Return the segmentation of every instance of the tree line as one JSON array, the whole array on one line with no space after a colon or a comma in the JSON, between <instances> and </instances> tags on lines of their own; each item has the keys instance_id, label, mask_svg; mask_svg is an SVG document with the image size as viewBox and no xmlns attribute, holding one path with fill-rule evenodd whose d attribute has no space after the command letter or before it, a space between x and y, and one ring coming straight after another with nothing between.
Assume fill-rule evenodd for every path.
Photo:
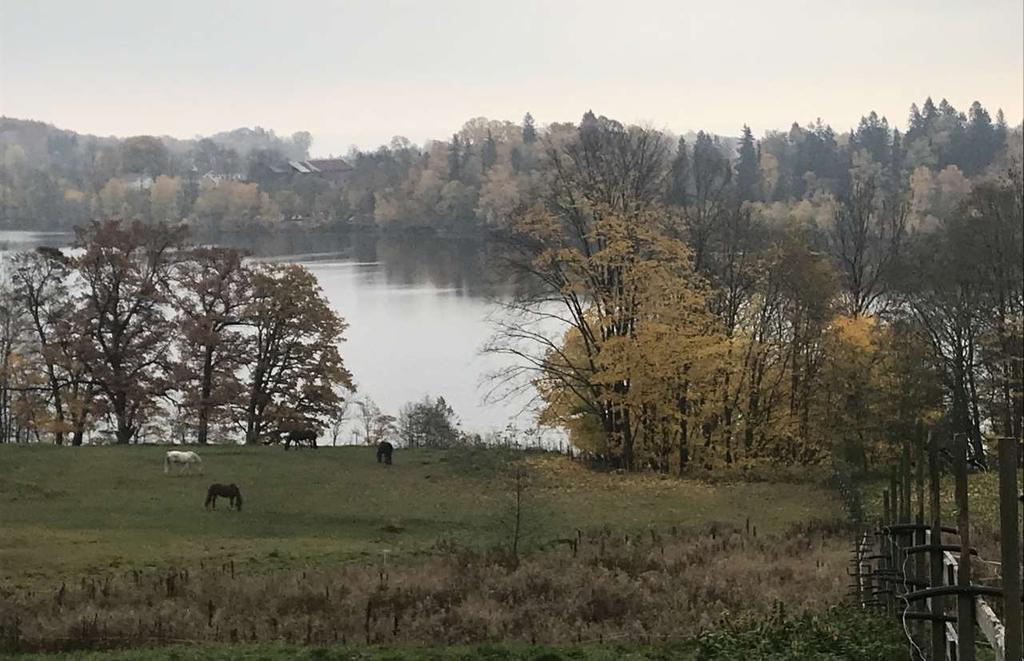
<instances>
[{"instance_id":1,"label":"tree line","mask_svg":"<svg viewBox=\"0 0 1024 661\"><path fill-rule=\"evenodd\" d=\"M683 471L694 465L709 469L768 461L810 464L837 457L866 469L887 458L898 443L936 427L969 438L974 462L984 465L987 438L1022 435L1024 333L1024 230L1020 133L987 123L977 107L966 122L945 104L926 103L923 112L912 109L910 128L904 136L868 116L839 151L828 128L799 129L755 143L745 130L735 159L726 158L714 137L699 133L692 147L687 141L587 113L577 127L542 137L539 146L548 176L536 201L514 213L508 240L512 266L538 287L510 304L488 349L516 358L514 364L496 376L511 388L529 382L538 388L542 422L566 428L574 444L602 462L630 470ZM552 321L565 332L551 334Z\"/></svg>"},{"instance_id":2,"label":"tree line","mask_svg":"<svg viewBox=\"0 0 1024 661\"><path fill-rule=\"evenodd\" d=\"M375 150L352 150L344 157L352 169L341 186L310 176L268 180L257 175L257 166L308 158L312 137L303 131L284 139L262 129L240 129L198 140L183 141L165 137L137 136L122 140L80 135L35 122L1 118L0 217L9 226L41 229L68 228L96 217L120 217L160 222L186 220L197 230L250 230L280 227L286 219L301 218L333 226L391 229L426 228L452 232L507 231L519 209L541 200L553 171L544 145L572 139L578 127L569 121L539 126L528 113L520 123L473 118L447 140L431 140L421 147L400 136ZM911 108L904 132L871 111L847 132L837 131L820 120L805 126L795 123L786 131L769 131L758 140L746 126L738 138L721 138L705 133L689 134L680 142L691 159L708 158L733 162L733 193L747 202L784 203L851 194L855 173L871 170L888 189L912 190L922 204L938 204L984 170L1005 158L1008 141L1019 140L1019 131L1010 130L1000 110L994 117L977 101L962 113L945 100L936 105L930 98Z\"/></svg>"},{"instance_id":3,"label":"tree line","mask_svg":"<svg viewBox=\"0 0 1024 661\"><path fill-rule=\"evenodd\" d=\"M0 442L43 440L80 445L88 432L108 432L118 444L155 437L206 442L227 435L244 437L246 443L273 441L282 430L326 426L354 385L338 349L347 324L330 308L313 275L302 266L252 263L234 249L189 245L184 226L110 220L78 226L73 250L42 249L7 257L2 265L0 284Z\"/></svg>"}]
</instances>

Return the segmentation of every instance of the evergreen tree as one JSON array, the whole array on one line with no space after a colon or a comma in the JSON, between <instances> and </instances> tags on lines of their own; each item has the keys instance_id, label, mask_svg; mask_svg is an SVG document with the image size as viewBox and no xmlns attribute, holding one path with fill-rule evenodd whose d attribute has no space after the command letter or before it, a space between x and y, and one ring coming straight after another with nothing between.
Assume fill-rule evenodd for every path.
<instances>
[{"instance_id":1,"label":"evergreen tree","mask_svg":"<svg viewBox=\"0 0 1024 661\"><path fill-rule=\"evenodd\" d=\"M938 107L938 116L930 130L936 139L932 142L938 147L939 167L943 168L949 165L958 165L962 171L965 164L973 158L966 153L972 150L971 146L966 144L965 135L966 116L950 104L947 99L943 98Z\"/></svg>"},{"instance_id":2,"label":"evergreen tree","mask_svg":"<svg viewBox=\"0 0 1024 661\"><path fill-rule=\"evenodd\" d=\"M908 122L908 129L907 134L908 138L912 137L916 134L924 130L924 120L916 103L912 103L909 113Z\"/></svg>"},{"instance_id":3,"label":"evergreen tree","mask_svg":"<svg viewBox=\"0 0 1024 661\"><path fill-rule=\"evenodd\" d=\"M889 178L893 185L892 188L896 191L901 191L903 187L902 174L904 165L905 153L902 140L901 135L898 129L893 129L891 147L891 154L889 164Z\"/></svg>"},{"instance_id":4,"label":"evergreen tree","mask_svg":"<svg viewBox=\"0 0 1024 661\"><path fill-rule=\"evenodd\" d=\"M497 162L497 147L496 142L490 129L488 129L486 138L481 148L480 156L483 169L486 172Z\"/></svg>"},{"instance_id":5,"label":"evergreen tree","mask_svg":"<svg viewBox=\"0 0 1024 661\"><path fill-rule=\"evenodd\" d=\"M996 129L993 125L989 114L979 102L975 101L971 106L969 112L969 117L964 136L961 168L966 176L972 176L980 172L992 162L999 148L998 138Z\"/></svg>"},{"instance_id":6,"label":"evergreen tree","mask_svg":"<svg viewBox=\"0 0 1024 661\"><path fill-rule=\"evenodd\" d=\"M448 171L449 179L453 181L457 181L461 179L463 158L463 144L458 134L454 134L451 142L449 146L448 157Z\"/></svg>"},{"instance_id":7,"label":"evergreen tree","mask_svg":"<svg viewBox=\"0 0 1024 661\"><path fill-rule=\"evenodd\" d=\"M939 114L930 96L926 98L926 99L922 108L921 117L922 115L922 125L927 130L932 124Z\"/></svg>"},{"instance_id":8,"label":"evergreen tree","mask_svg":"<svg viewBox=\"0 0 1024 661\"><path fill-rule=\"evenodd\" d=\"M997 110L996 119L996 123L994 131L995 135L995 139L997 147L997 151L1001 151L1005 148L1007 135L1008 135L1008 126L1002 109L1001 108Z\"/></svg>"},{"instance_id":9,"label":"evergreen tree","mask_svg":"<svg viewBox=\"0 0 1024 661\"><path fill-rule=\"evenodd\" d=\"M851 142L855 147L866 150L875 162L884 164L890 160L890 132L886 117L879 118L875 111L871 111L868 116L862 117L856 130L851 137Z\"/></svg>"},{"instance_id":10,"label":"evergreen tree","mask_svg":"<svg viewBox=\"0 0 1024 661\"><path fill-rule=\"evenodd\" d=\"M744 125L742 132L736 169L736 181L738 200L743 201L752 201L758 199L759 183L760 176L757 152L751 130L749 126Z\"/></svg>"},{"instance_id":11,"label":"evergreen tree","mask_svg":"<svg viewBox=\"0 0 1024 661\"><path fill-rule=\"evenodd\" d=\"M531 144L535 142L537 138L537 134L535 126L534 119L528 111L523 120L522 135L522 139L525 144Z\"/></svg>"}]
</instances>

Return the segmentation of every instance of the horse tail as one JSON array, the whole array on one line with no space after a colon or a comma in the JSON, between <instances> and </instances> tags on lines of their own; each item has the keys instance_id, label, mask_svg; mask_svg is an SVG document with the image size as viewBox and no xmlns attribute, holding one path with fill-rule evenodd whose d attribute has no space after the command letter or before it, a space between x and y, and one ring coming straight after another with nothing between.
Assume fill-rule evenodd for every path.
<instances>
[{"instance_id":1,"label":"horse tail","mask_svg":"<svg viewBox=\"0 0 1024 661\"><path fill-rule=\"evenodd\" d=\"M236 494L235 499L236 507L236 511L242 511L242 502L243 501L241 493L236 489Z\"/></svg>"},{"instance_id":2,"label":"horse tail","mask_svg":"<svg viewBox=\"0 0 1024 661\"><path fill-rule=\"evenodd\" d=\"M215 500L214 487L212 484L208 489L207 496L203 507L209 508L211 503Z\"/></svg>"},{"instance_id":3,"label":"horse tail","mask_svg":"<svg viewBox=\"0 0 1024 661\"><path fill-rule=\"evenodd\" d=\"M170 467L170 458L169 454L165 454L164 465L164 472L165 474L169 473Z\"/></svg>"}]
</instances>

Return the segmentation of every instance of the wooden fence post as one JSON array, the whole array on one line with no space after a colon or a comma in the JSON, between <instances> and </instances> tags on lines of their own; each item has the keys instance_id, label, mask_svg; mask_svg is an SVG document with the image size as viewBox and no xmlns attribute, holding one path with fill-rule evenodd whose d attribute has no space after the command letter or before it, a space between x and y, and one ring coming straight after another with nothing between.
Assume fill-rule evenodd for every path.
<instances>
[{"instance_id":1,"label":"wooden fence post","mask_svg":"<svg viewBox=\"0 0 1024 661\"><path fill-rule=\"evenodd\" d=\"M960 550L957 571L957 584L961 589L971 588L971 541L970 530L967 464L968 443L967 434L959 433L954 435L955 494L958 512L957 523L960 539ZM958 616L957 637L958 661L975 661L975 595L967 592L957 594L957 610Z\"/></svg>"},{"instance_id":2,"label":"wooden fence post","mask_svg":"<svg viewBox=\"0 0 1024 661\"><path fill-rule=\"evenodd\" d=\"M891 492L883 489L883 517L881 529L880 550L882 557L880 562L879 587L886 613L890 613L893 609L893 584L889 579L889 572L893 567L891 551L891 542L887 529L892 523L891 514L892 510L891 501Z\"/></svg>"},{"instance_id":3,"label":"wooden fence post","mask_svg":"<svg viewBox=\"0 0 1024 661\"><path fill-rule=\"evenodd\" d=\"M926 497L924 475L926 459L926 450L923 438L919 435L915 445L916 465L916 479L917 509L915 522L918 526L914 539L914 545L925 545L927 537L924 529L925 519L925 505ZM923 553L917 553L915 559L914 578L922 584L927 585L928 578L927 563L927 556ZM926 636L927 625L925 620L921 620L916 628L919 640L923 642ZM924 600L917 604L916 610L922 612L928 612L928 606Z\"/></svg>"},{"instance_id":4,"label":"wooden fence post","mask_svg":"<svg viewBox=\"0 0 1024 661\"><path fill-rule=\"evenodd\" d=\"M1000 528L1002 575L1002 584L1005 606L1005 661L1022 661L1022 632L1024 616L1021 599L1022 591L1020 569L1018 561L1021 557L1021 532L1019 528L1017 471L1019 446L1016 438L1000 438L998 448L1000 511Z\"/></svg>"},{"instance_id":5,"label":"wooden fence post","mask_svg":"<svg viewBox=\"0 0 1024 661\"><path fill-rule=\"evenodd\" d=\"M903 478L902 492L903 494L903 507L901 511L902 521L909 524L912 520L912 496L911 473L911 466L910 445L908 441L903 447L903 452L901 462L901 470Z\"/></svg>"},{"instance_id":6,"label":"wooden fence post","mask_svg":"<svg viewBox=\"0 0 1024 661\"><path fill-rule=\"evenodd\" d=\"M931 509L931 529L928 542L934 546L942 543L941 516L938 439L929 432L928 443L928 455ZM931 623L931 661L945 661L946 650L945 624L941 619L944 614L944 599L940 597L931 597L931 613L934 618ZM942 550L931 550L930 555L930 587L937 587L943 584L944 575Z\"/></svg>"},{"instance_id":7,"label":"wooden fence post","mask_svg":"<svg viewBox=\"0 0 1024 661\"><path fill-rule=\"evenodd\" d=\"M912 524L912 499L909 442L904 442L900 466L901 490L900 524ZM903 532L900 536L900 570L906 579L909 575L907 569L909 560L905 549L912 545L914 539L913 532ZM904 583L904 591L912 591L912 588L908 589ZM905 604L908 609L909 604Z\"/></svg>"}]
</instances>

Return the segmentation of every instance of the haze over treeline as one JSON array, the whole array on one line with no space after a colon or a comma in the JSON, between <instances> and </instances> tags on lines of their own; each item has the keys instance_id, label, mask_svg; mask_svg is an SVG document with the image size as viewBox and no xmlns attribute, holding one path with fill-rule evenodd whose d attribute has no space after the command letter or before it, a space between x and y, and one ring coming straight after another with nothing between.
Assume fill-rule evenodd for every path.
<instances>
[{"instance_id":1,"label":"haze over treeline","mask_svg":"<svg viewBox=\"0 0 1024 661\"><path fill-rule=\"evenodd\" d=\"M314 137L304 130L285 137L259 127L238 129L191 140L149 136L119 138L84 135L39 122L0 118L0 227L30 229L67 229L91 218L116 217L163 221L187 220L198 230L274 229L287 220L384 228L426 227L461 232L504 228L516 210L538 201L551 162L545 154L577 131L578 122L541 124L529 115L519 122L473 118L447 139L431 140L421 146L399 136L375 150L352 150L343 157L344 177L297 176L287 162L308 160ZM912 105L904 124L867 112L853 130L839 132L823 120L804 126L797 124L756 136L745 126L737 128L738 139L691 131L681 139L667 132L654 132L673 150L676 166L703 157L730 162L740 200L763 203L816 200L849 192L853 175L865 169L877 169L889 188L911 191L920 212L966 190L968 180L1005 163L1008 154L1020 152L1020 127L1010 128L1000 110L991 112L976 101L965 111L930 98ZM597 117L588 110L582 121Z\"/></svg>"},{"instance_id":2,"label":"haze over treeline","mask_svg":"<svg viewBox=\"0 0 1024 661\"><path fill-rule=\"evenodd\" d=\"M205 231L264 232L294 228L303 233L366 230L489 234L500 240L503 258L534 286L506 301L510 314L498 321L488 351L512 358L497 376L500 387L535 390L543 424L564 429L575 446L610 466L671 472L761 461L816 463L841 457L866 469L892 459L892 452L926 425L969 437L973 461L984 465L987 435L1019 436L1024 413L1021 360L1022 262L1022 130L975 102L966 112L928 98L912 107L902 129L869 111L849 133L838 133L822 121L756 137L746 126L734 142L703 132L682 138L587 111L577 124L472 120L447 140L417 146L400 137L373 152L353 152L342 159L307 159L308 135L279 138L263 132L245 154L209 139L179 146L147 135L98 145L86 138L8 119L8 127L29 126L46 138L4 147L5 218L22 208L24 222L57 218L57 227L94 214L115 228L161 228L184 220L198 237ZM547 335L538 321L560 321L565 332ZM11 306L12 319L25 318L24 310ZM16 424L26 430L44 415Z\"/></svg>"}]
</instances>

